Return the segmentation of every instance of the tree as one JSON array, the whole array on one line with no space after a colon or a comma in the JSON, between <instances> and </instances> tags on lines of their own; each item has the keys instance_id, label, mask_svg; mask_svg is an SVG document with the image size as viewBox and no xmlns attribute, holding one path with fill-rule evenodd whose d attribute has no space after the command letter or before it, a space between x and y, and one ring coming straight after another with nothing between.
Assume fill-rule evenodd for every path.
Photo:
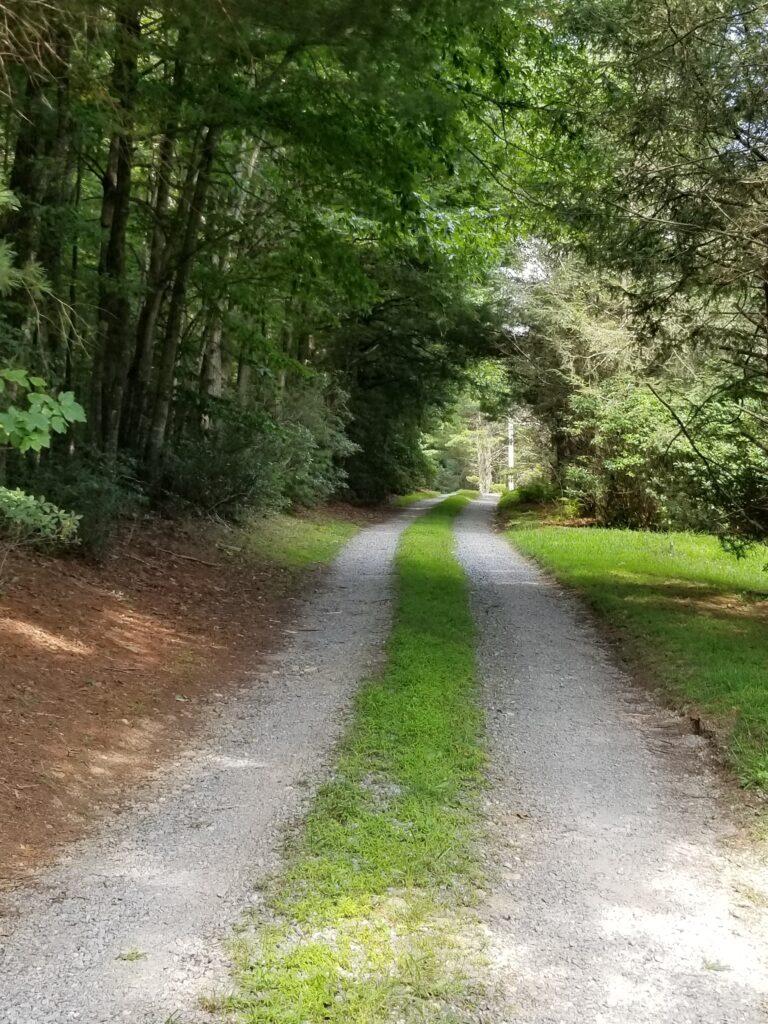
<instances>
[{"instance_id":1,"label":"tree","mask_svg":"<svg viewBox=\"0 0 768 1024\"><path fill-rule=\"evenodd\" d=\"M225 436L225 422L255 434L227 442L254 451L261 432L277 437L296 395L313 386L333 425L339 389L352 389L353 444L370 446L351 468L374 451L361 411L385 403L364 368L349 372L361 349L348 327L388 321L399 277L425 281L432 297L424 325L399 325L400 359L437 382L434 396L415 388L399 422L412 455L427 406L440 400L438 383L469 358L464 336L482 303L470 295L487 273L500 243L504 213L491 208L497 185L482 166L492 154L477 117L489 101L466 86L467 75L483 77L483 90L502 80L505 47L535 48L523 15L471 0L454 3L343 3L327 0L299 12L295 4L172 0L150 9L139 0L84 1L79 5L47 5L34 46L17 48L2 136L6 164L19 201L2 226L22 266L41 265L51 290L42 313L17 286L7 304L12 356L68 388L90 394L89 441L115 462L128 452L156 498L174 491L184 455ZM339 439L335 460L339 474L350 443ZM455 301L443 293L449 282L459 295Z\"/></svg>"},{"instance_id":2,"label":"tree","mask_svg":"<svg viewBox=\"0 0 768 1024\"><path fill-rule=\"evenodd\" d=\"M764 183L766 150L764 49L765 27L761 9L696 2L609 4L599 2L565 6L560 23L564 31L583 40L599 76L584 118L594 139L589 176L555 181L551 237L570 252L579 251L602 286L620 287L625 314L625 327L670 424L698 462L712 495L719 495L715 520L741 536L763 537L768 499L768 477L759 471L752 453L765 448L765 408L768 395L768 311L766 283ZM737 431L742 441L731 454L747 460L738 466L712 458L710 424L723 424L723 406L729 407L731 437ZM681 387L664 388L676 379L702 403L694 408Z\"/></svg>"}]
</instances>

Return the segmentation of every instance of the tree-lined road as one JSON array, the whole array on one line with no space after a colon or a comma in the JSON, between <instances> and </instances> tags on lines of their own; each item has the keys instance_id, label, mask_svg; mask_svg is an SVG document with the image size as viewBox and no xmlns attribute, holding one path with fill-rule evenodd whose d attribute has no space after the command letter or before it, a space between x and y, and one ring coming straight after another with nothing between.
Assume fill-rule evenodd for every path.
<instances>
[{"instance_id":1,"label":"tree-lined road","mask_svg":"<svg viewBox=\"0 0 768 1024\"><path fill-rule=\"evenodd\" d=\"M624 677L575 603L521 557L493 529L493 500L471 502L457 521L457 553L470 581L479 645L479 668L490 736L492 789L489 804L493 826L486 855L497 881L483 910L490 941L488 980L494 995L480 1020L509 1024L756 1024L764 1020L768 985L764 873L735 838L703 741L682 734L678 720L656 707ZM380 651L391 617L391 570L398 537L424 503L390 522L367 529L349 544L318 591L308 601L287 646L252 683L219 710L204 739L95 839L75 845L64 862L12 897L1 920L0 1019L5 1024L110 1024L123 1019L142 1024L206 1019L197 999L228 987L225 941L240 913L258 898L256 886L279 862L281 830L301 812L328 767L330 750L342 732L349 700Z\"/></svg>"}]
</instances>

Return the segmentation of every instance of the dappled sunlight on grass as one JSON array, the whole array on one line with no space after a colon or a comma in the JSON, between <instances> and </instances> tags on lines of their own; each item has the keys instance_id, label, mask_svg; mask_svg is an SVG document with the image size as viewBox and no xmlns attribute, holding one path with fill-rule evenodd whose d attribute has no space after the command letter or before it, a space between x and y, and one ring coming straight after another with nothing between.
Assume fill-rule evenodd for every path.
<instances>
[{"instance_id":1,"label":"dappled sunlight on grass","mask_svg":"<svg viewBox=\"0 0 768 1024\"><path fill-rule=\"evenodd\" d=\"M726 551L715 537L695 534L621 530L597 528L583 529L559 526L547 528L546 550L554 557L567 562L570 568L586 578L625 574L640 579L654 578L667 582L688 582L694 585L756 593L768 598L768 573L764 571L768 558L768 550L764 545L754 549L741 559ZM527 529L521 527L519 541L522 546L527 545ZM541 528L538 522L534 528L534 534L539 534ZM513 528L517 543L517 531Z\"/></svg>"},{"instance_id":2,"label":"dappled sunlight on grass","mask_svg":"<svg viewBox=\"0 0 768 1024\"><path fill-rule=\"evenodd\" d=\"M359 529L355 523L344 521L321 512L298 516L283 514L253 519L244 533L247 553L289 568L303 568L330 561Z\"/></svg>"}]
</instances>

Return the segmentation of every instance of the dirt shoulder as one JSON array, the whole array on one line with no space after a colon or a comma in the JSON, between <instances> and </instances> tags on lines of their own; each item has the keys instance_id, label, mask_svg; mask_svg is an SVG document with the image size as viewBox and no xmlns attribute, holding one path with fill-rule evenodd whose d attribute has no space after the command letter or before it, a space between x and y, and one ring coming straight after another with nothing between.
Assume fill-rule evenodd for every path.
<instances>
[{"instance_id":1,"label":"dirt shoulder","mask_svg":"<svg viewBox=\"0 0 768 1024\"><path fill-rule=\"evenodd\" d=\"M257 670L265 654L279 646L300 591L308 589L307 574L242 555L238 543L222 545L222 534L201 523L146 522L123 535L101 566L72 559L19 553L8 560L0 588L0 727L4 739L0 767L0 885L7 885L51 861L62 845L84 834L99 817L118 809L130 790L181 749L204 719L206 706ZM331 515L365 525L373 515L342 506L333 508Z\"/></svg>"}]
</instances>

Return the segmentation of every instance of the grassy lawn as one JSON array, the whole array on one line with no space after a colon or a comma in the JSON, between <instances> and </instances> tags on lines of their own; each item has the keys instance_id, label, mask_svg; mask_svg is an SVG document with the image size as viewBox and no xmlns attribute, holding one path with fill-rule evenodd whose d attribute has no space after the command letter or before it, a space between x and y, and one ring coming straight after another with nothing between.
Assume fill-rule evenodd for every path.
<instances>
[{"instance_id":1,"label":"grassy lawn","mask_svg":"<svg viewBox=\"0 0 768 1024\"><path fill-rule=\"evenodd\" d=\"M316 797L303 832L290 852L286 869L267 889L265 910L247 925L236 947L237 992L222 1007L247 1024L379 1024L387 1020L425 1024L466 1019L466 969L473 941L468 906L480 873L472 851L477 828L476 799L482 776L481 715L475 701L473 630L463 572L453 557L452 520L468 499L457 495L437 506L405 532L397 558L397 608L385 671L362 687L333 779Z\"/></svg>"},{"instance_id":2,"label":"grassy lawn","mask_svg":"<svg viewBox=\"0 0 768 1024\"><path fill-rule=\"evenodd\" d=\"M676 703L696 706L709 718L729 727L731 761L743 783L768 789L768 574L764 569L768 554L764 548L738 560L723 550L715 538L688 534L665 534L591 528L545 527L533 525L529 517L510 526L508 537L517 548L535 558L561 580L582 592L597 612L619 628L643 663L647 664Z\"/></svg>"},{"instance_id":3,"label":"grassy lawn","mask_svg":"<svg viewBox=\"0 0 768 1024\"><path fill-rule=\"evenodd\" d=\"M353 522L347 521L322 510L298 515L281 514L254 519L244 531L244 541L247 552L261 559L276 562L283 567L300 569L329 562L334 558L348 540L358 532L360 527Z\"/></svg>"}]
</instances>

